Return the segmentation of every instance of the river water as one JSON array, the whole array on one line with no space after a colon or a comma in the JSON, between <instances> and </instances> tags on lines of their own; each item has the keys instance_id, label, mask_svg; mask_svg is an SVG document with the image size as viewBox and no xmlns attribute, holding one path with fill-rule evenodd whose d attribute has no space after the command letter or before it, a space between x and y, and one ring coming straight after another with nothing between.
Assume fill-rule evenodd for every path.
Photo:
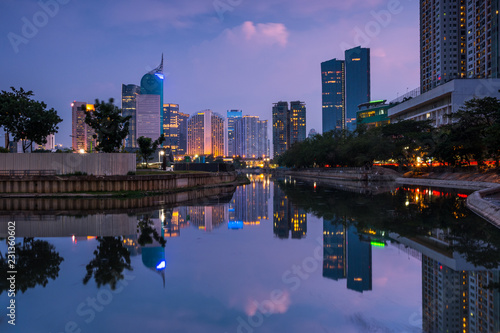
<instances>
[{"instance_id":1,"label":"river water","mask_svg":"<svg viewBox=\"0 0 500 333\"><path fill-rule=\"evenodd\" d=\"M464 207L465 198L470 193L429 187L344 187L291 179L273 179L260 175L253 176L250 184L236 188L235 192L211 193L208 198L177 207L163 205L161 198L149 199L149 208L136 201L103 202L63 199L26 201L21 210L14 204L4 204L0 210L0 237L7 238L9 222L15 222L17 260L15 264L15 297L9 292L10 284L6 240L1 241L0 332L246 332L498 332L500 320L499 260L500 232ZM7 316L12 299L15 303L15 318Z\"/></svg>"}]
</instances>

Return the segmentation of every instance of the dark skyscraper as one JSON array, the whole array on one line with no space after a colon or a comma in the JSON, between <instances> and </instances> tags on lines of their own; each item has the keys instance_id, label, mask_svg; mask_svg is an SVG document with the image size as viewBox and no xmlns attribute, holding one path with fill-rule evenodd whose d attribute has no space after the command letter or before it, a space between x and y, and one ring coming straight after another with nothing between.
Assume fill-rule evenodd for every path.
<instances>
[{"instance_id":1,"label":"dark skyscraper","mask_svg":"<svg viewBox=\"0 0 500 333\"><path fill-rule=\"evenodd\" d=\"M345 93L346 97L345 110L345 129L352 131L356 129L356 114L358 110L358 105L369 102L371 97L370 86L370 48L361 48L359 46L345 51L345 70L346 74L345 79Z\"/></svg>"},{"instance_id":2,"label":"dark skyscraper","mask_svg":"<svg viewBox=\"0 0 500 333\"><path fill-rule=\"evenodd\" d=\"M125 141L125 147L130 148L136 148L136 101L137 97L140 93L140 86L130 84L128 85L122 85L122 115L125 117L129 116L133 117L129 121L129 133Z\"/></svg>"},{"instance_id":3,"label":"dark skyscraper","mask_svg":"<svg viewBox=\"0 0 500 333\"><path fill-rule=\"evenodd\" d=\"M289 147L291 147L294 143L304 141L306 138L306 107L304 102L296 101L292 101L290 104L290 140Z\"/></svg>"},{"instance_id":4,"label":"dark skyscraper","mask_svg":"<svg viewBox=\"0 0 500 333\"><path fill-rule=\"evenodd\" d=\"M321 63L322 81L322 132L325 133L332 130L343 128L345 113L345 87L344 83L345 77L345 64L343 60L332 59L328 61Z\"/></svg>"},{"instance_id":5,"label":"dark skyscraper","mask_svg":"<svg viewBox=\"0 0 500 333\"><path fill-rule=\"evenodd\" d=\"M351 131L355 129L356 114L358 105L370 101L370 50L367 48L361 48L359 46L345 51L345 61L334 59L321 63L322 81L322 127L323 133L336 129L346 129Z\"/></svg>"},{"instance_id":6,"label":"dark skyscraper","mask_svg":"<svg viewBox=\"0 0 500 333\"><path fill-rule=\"evenodd\" d=\"M305 140L306 136L306 107L304 102L296 101L290 103L291 107L292 108L288 109L288 102L279 101L278 103L274 103L272 111L273 119L273 156L275 157L283 153L290 148L293 143L299 142Z\"/></svg>"}]
</instances>

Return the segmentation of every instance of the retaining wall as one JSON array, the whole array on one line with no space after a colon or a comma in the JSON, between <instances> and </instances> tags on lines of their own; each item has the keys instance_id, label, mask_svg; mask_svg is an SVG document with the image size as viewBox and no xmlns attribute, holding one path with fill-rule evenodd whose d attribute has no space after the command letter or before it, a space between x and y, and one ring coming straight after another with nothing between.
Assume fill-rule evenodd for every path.
<instances>
[{"instance_id":1,"label":"retaining wall","mask_svg":"<svg viewBox=\"0 0 500 333\"><path fill-rule=\"evenodd\" d=\"M120 175L127 175L127 172L136 172L136 155L124 153L104 153L86 154L64 153L26 153L22 154L10 153L4 153L0 155L0 171L42 170L47 171L54 170L56 175L72 174L79 172L97 176Z\"/></svg>"},{"instance_id":2,"label":"retaining wall","mask_svg":"<svg viewBox=\"0 0 500 333\"><path fill-rule=\"evenodd\" d=\"M227 172L225 173L173 174L138 176L110 176L106 177L90 176L34 176L12 177L0 177L0 194L27 193L47 194L62 193L85 192L109 192L130 191L159 192L177 189L188 188L226 183L235 181L237 176L236 172Z\"/></svg>"}]
</instances>

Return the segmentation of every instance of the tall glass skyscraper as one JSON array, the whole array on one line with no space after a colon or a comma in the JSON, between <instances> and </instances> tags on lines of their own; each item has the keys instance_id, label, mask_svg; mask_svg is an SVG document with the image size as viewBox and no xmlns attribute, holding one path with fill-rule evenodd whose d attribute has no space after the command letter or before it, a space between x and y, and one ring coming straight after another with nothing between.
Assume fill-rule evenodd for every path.
<instances>
[{"instance_id":1,"label":"tall glass skyscraper","mask_svg":"<svg viewBox=\"0 0 500 333\"><path fill-rule=\"evenodd\" d=\"M332 130L338 129L342 129L345 122L345 64L343 60L332 59L321 63L322 81L322 132L325 133Z\"/></svg>"},{"instance_id":2,"label":"tall glass skyscraper","mask_svg":"<svg viewBox=\"0 0 500 333\"><path fill-rule=\"evenodd\" d=\"M125 117L129 116L133 117L129 121L129 133L125 141L125 147L130 148L136 148L136 109L137 97L140 93L141 87L133 84L126 85L122 84L122 116Z\"/></svg>"},{"instance_id":3,"label":"tall glass skyscraper","mask_svg":"<svg viewBox=\"0 0 500 333\"><path fill-rule=\"evenodd\" d=\"M346 74L345 79L345 90L346 94L345 109L345 125L346 129L352 131L356 129L356 114L358 110L358 105L369 102L371 97L370 84L370 49L359 46L345 51L345 70Z\"/></svg>"},{"instance_id":4,"label":"tall glass skyscraper","mask_svg":"<svg viewBox=\"0 0 500 333\"><path fill-rule=\"evenodd\" d=\"M242 111L240 110L229 110L227 111L228 133L228 156L237 156L236 151L235 132L234 134L235 128L235 123L237 119L242 117Z\"/></svg>"},{"instance_id":5,"label":"tall glass skyscraper","mask_svg":"<svg viewBox=\"0 0 500 333\"><path fill-rule=\"evenodd\" d=\"M345 51L345 61L334 59L321 63L322 81L322 127L323 133L331 130L340 129L354 130L356 127L356 113L358 110L358 105L370 101L370 49L359 46Z\"/></svg>"},{"instance_id":6,"label":"tall glass skyscraper","mask_svg":"<svg viewBox=\"0 0 500 333\"><path fill-rule=\"evenodd\" d=\"M132 116L129 122L129 133L125 141L125 147L130 148L137 148L137 138L141 136L148 137L155 141L163 131L163 83L164 79L163 70L163 54L161 62L158 67L147 73L142 77L140 86L132 84L126 85L122 85L122 116Z\"/></svg>"}]
</instances>

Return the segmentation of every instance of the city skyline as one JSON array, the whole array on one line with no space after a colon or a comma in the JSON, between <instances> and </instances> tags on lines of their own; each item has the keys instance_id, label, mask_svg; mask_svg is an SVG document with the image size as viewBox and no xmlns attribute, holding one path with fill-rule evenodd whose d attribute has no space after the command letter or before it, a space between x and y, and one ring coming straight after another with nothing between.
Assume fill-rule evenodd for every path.
<instances>
[{"instance_id":1,"label":"city skyline","mask_svg":"<svg viewBox=\"0 0 500 333\"><path fill-rule=\"evenodd\" d=\"M7 90L12 86L34 91L35 99L45 101L49 107L54 107L63 119L55 141L69 147L71 143L71 101L78 100L93 103L95 99L108 100L111 96L119 107L122 84L137 83L137 79L158 65L158 54L165 53L165 76L164 103L177 103L183 112L191 114L208 108L221 113L235 108L264 119L271 119L270 105L277 100L304 100L311 115L307 124L307 131L313 128L321 132L321 84L318 73L321 61L342 56L345 49L357 46L368 47L372 50L372 96L389 100L419 85L419 16L418 3L393 1L385 2L379 0L344 2L315 1L306 4L300 1L242 2L224 7L205 1L162 3L144 1L139 8L131 1L112 4L83 3L58 0L6 2L0 5L3 13L8 13L2 21L2 53L0 57L5 65L0 81L0 90ZM234 83L234 72L245 79ZM192 98L192 91L197 91L196 98Z\"/></svg>"}]
</instances>

